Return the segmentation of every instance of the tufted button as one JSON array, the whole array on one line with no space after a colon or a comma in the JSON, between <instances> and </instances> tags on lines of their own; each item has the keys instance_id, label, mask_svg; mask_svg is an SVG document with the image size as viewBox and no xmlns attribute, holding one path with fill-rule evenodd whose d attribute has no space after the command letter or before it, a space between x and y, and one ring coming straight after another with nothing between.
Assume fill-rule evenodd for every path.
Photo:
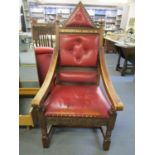
<instances>
[{"instance_id":1,"label":"tufted button","mask_svg":"<svg viewBox=\"0 0 155 155\"><path fill-rule=\"evenodd\" d=\"M73 49L71 48L70 47L67 51L71 53L72 53Z\"/></svg>"},{"instance_id":2,"label":"tufted button","mask_svg":"<svg viewBox=\"0 0 155 155\"><path fill-rule=\"evenodd\" d=\"M79 38L77 38L76 41L77 43L81 43L81 39Z\"/></svg>"},{"instance_id":3,"label":"tufted button","mask_svg":"<svg viewBox=\"0 0 155 155\"><path fill-rule=\"evenodd\" d=\"M81 57L76 57L75 59L77 60L75 61L79 63L81 61Z\"/></svg>"},{"instance_id":4,"label":"tufted button","mask_svg":"<svg viewBox=\"0 0 155 155\"><path fill-rule=\"evenodd\" d=\"M84 49L84 54L88 54L89 50L88 49Z\"/></svg>"}]
</instances>

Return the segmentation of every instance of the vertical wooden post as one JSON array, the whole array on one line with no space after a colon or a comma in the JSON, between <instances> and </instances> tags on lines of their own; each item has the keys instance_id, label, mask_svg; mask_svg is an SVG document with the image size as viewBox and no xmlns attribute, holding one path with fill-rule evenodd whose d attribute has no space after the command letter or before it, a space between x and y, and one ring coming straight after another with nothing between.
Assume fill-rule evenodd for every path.
<instances>
[{"instance_id":1,"label":"vertical wooden post","mask_svg":"<svg viewBox=\"0 0 155 155\"><path fill-rule=\"evenodd\" d=\"M103 28L103 22L102 20L100 26L99 39L99 49L102 48L103 44L103 31L104 33ZM97 85L101 84L100 83L100 69L98 68L100 68L98 63L97 70ZM98 55L98 59L99 59L99 53ZM98 61L98 62L99 62L100 61Z\"/></svg>"},{"instance_id":2,"label":"vertical wooden post","mask_svg":"<svg viewBox=\"0 0 155 155\"><path fill-rule=\"evenodd\" d=\"M42 109L38 109L38 114L39 114L38 118L39 116L40 125L42 136L42 143L44 148L48 148L49 146L49 137L47 132L47 128L46 119L43 113L43 110Z\"/></svg>"},{"instance_id":3,"label":"vertical wooden post","mask_svg":"<svg viewBox=\"0 0 155 155\"><path fill-rule=\"evenodd\" d=\"M117 115L117 114L114 110L110 115L109 122L108 122L106 131L103 144L103 149L106 150L104 151L109 150L111 142L111 137L112 131L114 128L115 123Z\"/></svg>"},{"instance_id":4,"label":"vertical wooden post","mask_svg":"<svg viewBox=\"0 0 155 155\"><path fill-rule=\"evenodd\" d=\"M56 19L56 40L55 45L56 43L56 48L59 49L59 23L60 23L59 19Z\"/></svg>"},{"instance_id":5,"label":"vertical wooden post","mask_svg":"<svg viewBox=\"0 0 155 155\"><path fill-rule=\"evenodd\" d=\"M100 24L100 40L99 47L101 48L103 45L103 32L104 34L103 25L103 21L101 21Z\"/></svg>"}]
</instances>

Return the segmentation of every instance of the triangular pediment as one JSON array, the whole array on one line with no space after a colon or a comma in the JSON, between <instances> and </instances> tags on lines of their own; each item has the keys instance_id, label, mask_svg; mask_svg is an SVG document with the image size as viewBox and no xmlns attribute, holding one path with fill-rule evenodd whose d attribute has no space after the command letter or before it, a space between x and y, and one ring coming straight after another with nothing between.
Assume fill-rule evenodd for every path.
<instances>
[{"instance_id":1,"label":"triangular pediment","mask_svg":"<svg viewBox=\"0 0 155 155\"><path fill-rule=\"evenodd\" d=\"M76 7L73 12L65 23L64 26L69 27L95 27L95 25L91 19L88 13L81 2L79 2L79 3Z\"/></svg>"}]
</instances>

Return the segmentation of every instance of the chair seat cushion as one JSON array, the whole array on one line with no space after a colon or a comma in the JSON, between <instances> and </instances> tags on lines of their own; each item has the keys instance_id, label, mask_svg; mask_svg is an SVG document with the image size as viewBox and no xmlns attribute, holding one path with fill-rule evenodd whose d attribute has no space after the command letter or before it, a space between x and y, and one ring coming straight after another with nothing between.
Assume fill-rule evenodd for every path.
<instances>
[{"instance_id":1,"label":"chair seat cushion","mask_svg":"<svg viewBox=\"0 0 155 155\"><path fill-rule=\"evenodd\" d=\"M45 102L45 116L50 116L73 117L92 117L103 118L107 118L109 117L110 103L108 102L99 86L92 85L86 86L78 85L56 85L49 96Z\"/></svg>"}]
</instances>

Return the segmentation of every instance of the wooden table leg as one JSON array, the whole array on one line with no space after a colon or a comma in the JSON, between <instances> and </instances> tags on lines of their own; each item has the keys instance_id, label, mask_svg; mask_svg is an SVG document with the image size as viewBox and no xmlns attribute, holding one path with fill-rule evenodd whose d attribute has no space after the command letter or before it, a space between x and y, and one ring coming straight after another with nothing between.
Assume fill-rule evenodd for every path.
<instances>
[{"instance_id":1,"label":"wooden table leg","mask_svg":"<svg viewBox=\"0 0 155 155\"><path fill-rule=\"evenodd\" d=\"M121 76L124 76L127 69L127 59L125 58L124 64L122 69L121 72Z\"/></svg>"},{"instance_id":2,"label":"wooden table leg","mask_svg":"<svg viewBox=\"0 0 155 155\"><path fill-rule=\"evenodd\" d=\"M119 71L120 67L120 63L121 55L119 51L119 55L116 67L116 71Z\"/></svg>"}]
</instances>

